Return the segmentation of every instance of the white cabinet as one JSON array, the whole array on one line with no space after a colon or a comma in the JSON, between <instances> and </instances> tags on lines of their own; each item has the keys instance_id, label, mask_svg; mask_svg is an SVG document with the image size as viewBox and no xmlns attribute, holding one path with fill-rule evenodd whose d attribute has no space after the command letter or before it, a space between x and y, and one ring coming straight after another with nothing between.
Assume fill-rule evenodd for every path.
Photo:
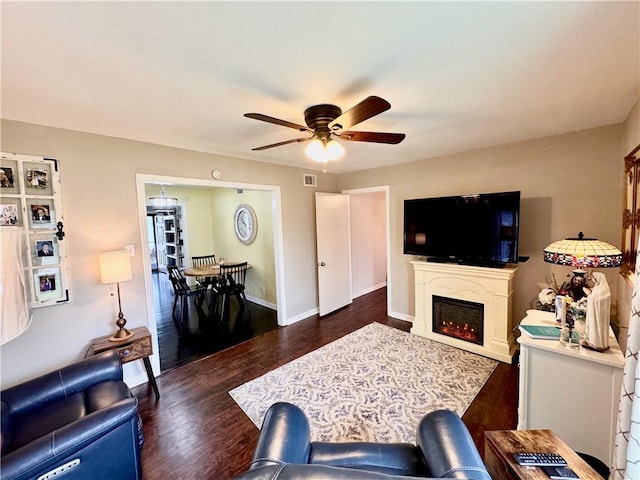
<instances>
[{"instance_id":1,"label":"white cabinet","mask_svg":"<svg viewBox=\"0 0 640 480\"><path fill-rule=\"evenodd\" d=\"M573 349L561 345L559 341L533 339L523 332L518 340L520 344L520 363L518 429L550 429L576 451L590 454L611 465L612 461L620 390L624 358L612 331L610 331L610 349L601 353L583 348ZM555 314L531 309L522 321L521 325L555 325Z\"/></svg>"}]
</instances>

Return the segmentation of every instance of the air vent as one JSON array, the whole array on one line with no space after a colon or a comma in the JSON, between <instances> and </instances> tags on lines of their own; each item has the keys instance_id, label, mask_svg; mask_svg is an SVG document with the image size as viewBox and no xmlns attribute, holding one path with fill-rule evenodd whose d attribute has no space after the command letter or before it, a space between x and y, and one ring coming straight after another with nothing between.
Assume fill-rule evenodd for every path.
<instances>
[{"instance_id":1,"label":"air vent","mask_svg":"<svg viewBox=\"0 0 640 480\"><path fill-rule=\"evenodd\" d=\"M303 182L304 186L316 187L317 185L317 176L313 174L303 174Z\"/></svg>"}]
</instances>

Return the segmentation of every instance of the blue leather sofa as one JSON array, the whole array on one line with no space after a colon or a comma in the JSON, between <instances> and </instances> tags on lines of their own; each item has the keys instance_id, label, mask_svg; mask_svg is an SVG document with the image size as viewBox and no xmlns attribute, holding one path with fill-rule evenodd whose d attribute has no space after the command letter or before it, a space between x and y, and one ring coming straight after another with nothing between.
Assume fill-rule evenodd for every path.
<instances>
[{"instance_id":1,"label":"blue leather sofa","mask_svg":"<svg viewBox=\"0 0 640 480\"><path fill-rule=\"evenodd\" d=\"M266 414L251 464L247 472L239 476L236 480L273 479L285 480L290 479L374 479L447 478L478 480L491 480L468 430L458 415L450 410L438 410L424 416L417 428L417 445L405 443L388 444L364 442L338 443L310 442L309 423L304 413L297 407L289 403L280 402L272 405Z\"/></svg>"},{"instance_id":2,"label":"blue leather sofa","mask_svg":"<svg viewBox=\"0 0 640 480\"><path fill-rule=\"evenodd\" d=\"M142 426L138 413L138 403L123 380L122 365L117 352L109 351L49 373L1 392L1 457L0 480L21 480L58 477L64 471L64 480L89 479L132 480L142 478L140 453L143 441Z\"/></svg>"}]
</instances>

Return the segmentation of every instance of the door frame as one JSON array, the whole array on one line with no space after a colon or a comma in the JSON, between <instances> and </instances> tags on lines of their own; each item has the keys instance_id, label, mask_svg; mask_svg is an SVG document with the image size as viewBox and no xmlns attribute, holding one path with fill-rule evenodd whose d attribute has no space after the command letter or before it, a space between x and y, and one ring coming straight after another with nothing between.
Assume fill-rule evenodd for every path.
<instances>
[{"instance_id":1,"label":"door frame","mask_svg":"<svg viewBox=\"0 0 640 480\"><path fill-rule=\"evenodd\" d=\"M391 258L390 215L390 189L389 185L381 185L376 186L342 190L341 193L351 195L380 192L385 193L386 245L386 277L387 299L387 315L391 317L392 295L392 291L391 287L392 283L391 272Z\"/></svg>"},{"instance_id":2,"label":"door frame","mask_svg":"<svg viewBox=\"0 0 640 480\"><path fill-rule=\"evenodd\" d=\"M147 322L155 347L155 351L158 352L158 341L153 294L153 283L147 234L146 217L147 213L146 206L145 184L160 184L201 187L241 189L271 192L275 275L276 289L277 322L279 326L287 325L284 265L284 254L282 221L281 192L279 186L181 177L136 173L136 190L141 240L141 251L145 289L147 317ZM161 374L159 355L151 355L151 362L155 376Z\"/></svg>"}]
</instances>

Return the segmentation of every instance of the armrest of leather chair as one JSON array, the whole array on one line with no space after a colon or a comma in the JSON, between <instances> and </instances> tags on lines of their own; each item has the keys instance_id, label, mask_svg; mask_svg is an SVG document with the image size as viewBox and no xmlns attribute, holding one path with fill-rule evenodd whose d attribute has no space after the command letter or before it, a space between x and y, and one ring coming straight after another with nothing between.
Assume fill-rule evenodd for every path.
<instances>
[{"instance_id":1,"label":"armrest of leather chair","mask_svg":"<svg viewBox=\"0 0 640 480\"><path fill-rule=\"evenodd\" d=\"M272 405L266 413L250 467L252 469L268 465L277 465L283 463L308 464L310 449L310 430L308 421L305 414L297 406L283 402L279 402Z\"/></svg>"},{"instance_id":2,"label":"armrest of leather chair","mask_svg":"<svg viewBox=\"0 0 640 480\"><path fill-rule=\"evenodd\" d=\"M94 442L99 438L104 437L124 424L130 423L132 431L127 437L136 437L138 428L137 399L134 397L123 399L112 405L89 414L77 420L31 442L7 454L2 456L2 478L6 479L29 477L27 470L44 471L48 468L55 466L57 460L74 454ZM134 438L135 443L139 440Z\"/></svg>"},{"instance_id":3,"label":"armrest of leather chair","mask_svg":"<svg viewBox=\"0 0 640 480\"><path fill-rule=\"evenodd\" d=\"M110 380L122 380L123 376L121 363L118 353L112 350L89 358L26 382L2 391L2 400L12 413L28 412L44 404L54 402L67 396L84 390L92 385Z\"/></svg>"},{"instance_id":4,"label":"armrest of leather chair","mask_svg":"<svg viewBox=\"0 0 640 480\"><path fill-rule=\"evenodd\" d=\"M452 478L472 480L492 480L489 475L470 434L460 417L456 413L449 410L439 410L427 414L420 423L418 429L417 442L423 453L428 472L428 476L440 478Z\"/></svg>"}]
</instances>

